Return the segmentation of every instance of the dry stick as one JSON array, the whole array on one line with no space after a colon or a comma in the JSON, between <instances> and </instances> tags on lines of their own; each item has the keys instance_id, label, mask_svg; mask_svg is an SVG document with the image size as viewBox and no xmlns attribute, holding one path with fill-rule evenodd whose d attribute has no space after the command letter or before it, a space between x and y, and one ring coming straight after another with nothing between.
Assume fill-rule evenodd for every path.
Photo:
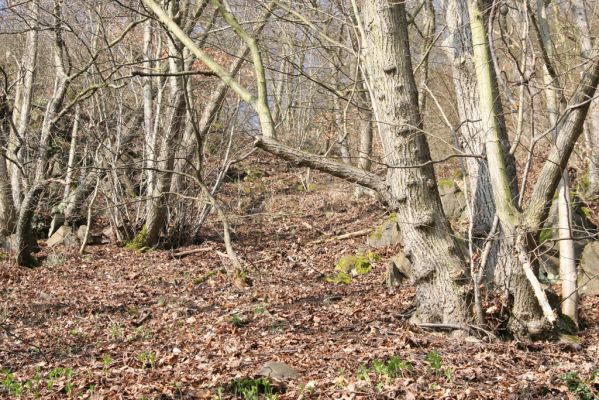
<instances>
[{"instance_id":1,"label":"dry stick","mask_svg":"<svg viewBox=\"0 0 599 400\"><path fill-rule=\"evenodd\" d=\"M172 255L173 258L182 258L191 255L203 252L206 252L214 250L213 248L209 247L203 247L205 248L200 248L191 250L174 253Z\"/></svg>"},{"instance_id":2,"label":"dry stick","mask_svg":"<svg viewBox=\"0 0 599 400\"><path fill-rule=\"evenodd\" d=\"M81 246L79 250L79 254L84 254L85 249L89 238L90 229L91 227L92 209L98 194L100 183L100 175L98 175L94 192L91 199L88 207L87 220L87 224L84 237Z\"/></svg>"},{"instance_id":3,"label":"dry stick","mask_svg":"<svg viewBox=\"0 0 599 400\"><path fill-rule=\"evenodd\" d=\"M309 245L312 245L332 242L335 241L347 239L355 237L358 237L366 235L371 232L372 232L373 228L368 228L366 229L365 229L336 236L333 237L320 239L308 242Z\"/></svg>"}]
</instances>

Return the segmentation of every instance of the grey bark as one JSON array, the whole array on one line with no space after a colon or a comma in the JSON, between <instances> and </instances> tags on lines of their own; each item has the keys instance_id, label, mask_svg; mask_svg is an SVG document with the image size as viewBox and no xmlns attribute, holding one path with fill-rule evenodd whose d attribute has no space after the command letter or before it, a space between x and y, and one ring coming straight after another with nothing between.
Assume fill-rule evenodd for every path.
<instances>
[{"instance_id":1,"label":"grey bark","mask_svg":"<svg viewBox=\"0 0 599 400\"><path fill-rule=\"evenodd\" d=\"M417 88L413 73L404 3L385 0L370 0L363 3L364 55L363 62L366 68L375 113L386 162L389 166L387 174L387 180L402 234L405 252L413 265L413 280L416 285L417 312L414 316L414 321L465 324L469 319L469 291L467 287L469 280L460 249L443 212L432 165L422 167L404 168L425 163L431 159L428 143L422 131L422 119L419 108Z\"/></svg>"}]
</instances>

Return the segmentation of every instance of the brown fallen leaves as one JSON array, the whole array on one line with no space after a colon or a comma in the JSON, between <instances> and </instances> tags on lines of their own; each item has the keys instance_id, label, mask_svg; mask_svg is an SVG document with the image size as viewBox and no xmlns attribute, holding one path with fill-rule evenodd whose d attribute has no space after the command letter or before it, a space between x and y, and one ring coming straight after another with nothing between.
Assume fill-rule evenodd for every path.
<instances>
[{"instance_id":1,"label":"brown fallen leaves","mask_svg":"<svg viewBox=\"0 0 599 400\"><path fill-rule=\"evenodd\" d=\"M354 199L352 186L317 175L315 192L297 191L297 174L266 166L273 170L257 181L226 185L223 199L230 204L237 248L254 285L243 289L231 284L222 270L222 260L215 251L188 252L185 257L173 258L168 251L152 251L140 254L110 245L90 246L88 255L81 256L65 248L66 262L61 265L45 265L32 270L18 269L5 261L0 267L0 360L0 398L16 398L20 383L23 398L146 399L180 399L232 397L231 381L249 378L267 361L281 361L301 371L300 378L287 384L279 399L336 398L474 399L573 398L577 383L593 388L599 353L597 299L584 299L582 307L586 329L580 334L581 346L574 350L555 341L529 345L506 341L487 342L482 338L462 339L408 325L414 290L405 285L390 293L383 283L385 261L396 249L375 250L381 257L370 274L355 277L349 285L327 283L322 276L332 274L337 260L364 246L363 236L309 245L311 241L372 227L386 216L373 198ZM236 214L236 184L249 186L248 197L266 187L268 192L261 210L252 215ZM223 251L217 220L207 225L206 235L215 239L197 247ZM408 365L391 380L379 366L395 355ZM441 366L435 369L430 353L439 354ZM567 373L579 374L569 380L561 379Z\"/></svg>"}]
</instances>

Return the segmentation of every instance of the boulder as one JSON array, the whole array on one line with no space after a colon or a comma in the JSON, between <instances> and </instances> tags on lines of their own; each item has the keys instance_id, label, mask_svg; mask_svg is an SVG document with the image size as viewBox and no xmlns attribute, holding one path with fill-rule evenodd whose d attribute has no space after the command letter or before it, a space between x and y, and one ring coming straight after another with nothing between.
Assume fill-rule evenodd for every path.
<instances>
[{"instance_id":1,"label":"boulder","mask_svg":"<svg viewBox=\"0 0 599 400\"><path fill-rule=\"evenodd\" d=\"M49 238L47 242L47 246L51 248L59 245L72 246L76 246L80 244L80 240L72 227L67 226L63 225Z\"/></svg>"},{"instance_id":2,"label":"boulder","mask_svg":"<svg viewBox=\"0 0 599 400\"><path fill-rule=\"evenodd\" d=\"M386 274L386 283L389 288L395 287L401 284L405 279L409 279L411 277L412 267L411 262L407 258L403 252L401 252L391 258L388 264Z\"/></svg>"},{"instance_id":3,"label":"boulder","mask_svg":"<svg viewBox=\"0 0 599 400\"><path fill-rule=\"evenodd\" d=\"M10 253L15 253L16 251L16 234L11 234L10 236L2 237L0 237L0 247L3 252Z\"/></svg>"},{"instance_id":4,"label":"boulder","mask_svg":"<svg viewBox=\"0 0 599 400\"><path fill-rule=\"evenodd\" d=\"M369 235L367 239L367 245L374 248L385 247L390 245L394 245L400 242L401 239L400 234L399 227L397 222L393 220L388 220L382 225L376 228L374 232Z\"/></svg>"},{"instance_id":5,"label":"boulder","mask_svg":"<svg viewBox=\"0 0 599 400\"><path fill-rule=\"evenodd\" d=\"M439 193L445 214L449 219L460 219L462 216L466 208L466 199L464 194L460 189L455 182L448 180L440 180L438 184Z\"/></svg>"},{"instance_id":6,"label":"boulder","mask_svg":"<svg viewBox=\"0 0 599 400\"><path fill-rule=\"evenodd\" d=\"M599 295L599 241L595 241L589 243L586 245L582 254L579 271L579 291L584 294L591 295Z\"/></svg>"},{"instance_id":7,"label":"boulder","mask_svg":"<svg viewBox=\"0 0 599 400\"><path fill-rule=\"evenodd\" d=\"M60 227L64 225L65 219L65 217L63 213L59 211L55 211L57 212L53 212L52 219L50 227L48 234L48 238L52 236Z\"/></svg>"},{"instance_id":8,"label":"boulder","mask_svg":"<svg viewBox=\"0 0 599 400\"><path fill-rule=\"evenodd\" d=\"M285 363L274 361L267 362L258 370L257 375L269 378L280 381L286 380L295 379L299 378L299 373L295 369Z\"/></svg>"}]
</instances>

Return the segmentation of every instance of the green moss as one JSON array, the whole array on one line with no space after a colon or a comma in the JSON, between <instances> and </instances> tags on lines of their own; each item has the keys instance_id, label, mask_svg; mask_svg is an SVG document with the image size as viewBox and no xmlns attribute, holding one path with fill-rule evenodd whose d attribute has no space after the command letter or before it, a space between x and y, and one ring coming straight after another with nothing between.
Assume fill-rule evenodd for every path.
<instances>
[{"instance_id":1,"label":"green moss","mask_svg":"<svg viewBox=\"0 0 599 400\"><path fill-rule=\"evenodd\" d=\"M326 280L327 282L339 284L350 284L352 279L350 275L344 272L340 271L336 275L327 277Z\"/></svg>"},{"instance_id":2,"label":"green moss","mask_svg":"<svg viewBox=\"0 0 599 400\"><path fill-rule=\"evenodd\" d=\"M145 225L137 234L132 240L127 243L126 242L125 248L131 250L140 250L146 246L147 239L148 235L147 227Z\"/></svg>"},{"instance_id":3,"label":"green moss","mask_svg":"<svg viewBox=\"0 0 599 400\"><path fill-rule=\"evenodd\" d=\"M455 183L453 180L449 179L439 179L437 183L439 189L446 188L451 188L455 187Z\"/></svg>"},{"instance_id":4,"label":"green moss","mask_svg":"<svg viewBox=\"0 0 599 400\"><path fill-rule=\"evenodd\" d=\"M552 239L553 237L553 230L550 226L549 228L543 228L540 233L539 236L539 240L540 244Z\"/></svg>"},{"instance_id":5,"label":"green moss","mask_svg":"<svg viewBox=\"0 0 599 400\"><path fill-rule=\"evenodd\" d=\"M245 174L244 181L250 181L256 179L258 179L264 177L265 173L261 170L257 168L253 168L251 167L245 170Z\"/></svg>"},{"instance_id":6,"label":"green moss","mask_svg":"<svg viewBox=\"0 0 599 400\"><path fill-rule=\"evenodd\" d=\"M376 227L374 232L371 235L372 238L376 240L380 240L382 237L383 232L382 227L383 226L379 226L377 227Z\"/></svg>"},{"instance_id":7,"label":"green moss","mask_svg":"<svg viewBox=\"0 0 599 400\"><path fill-rule=\"evenodd\" d=\"M359 275L365 274L371 271L372 267L370 261L366 256L360 255L354 256L343 256L335 267L335 270L338 271L343 272L347 274L352 273Z\"/></svg>"},{"instance_id":8,"label":"green moss","mask_svg":"<svg viewBox=\"0 0 599 400\"><path fill-rule=\"evenodd\" d=\"M591 218L591 211L589 207L581 207L580 210L585 216L587 218Z\"/></svg>"},{"instance_id":9,"label":"green moss","mask_svg":"<svg viewBox=\"0 0 599 400\"><path fill-rule=\"evenodd\" d=\"M388 220L394 222L398 222L397 216L398 215L394 212L390 214Z\"/></svg>"}]
</instances>

